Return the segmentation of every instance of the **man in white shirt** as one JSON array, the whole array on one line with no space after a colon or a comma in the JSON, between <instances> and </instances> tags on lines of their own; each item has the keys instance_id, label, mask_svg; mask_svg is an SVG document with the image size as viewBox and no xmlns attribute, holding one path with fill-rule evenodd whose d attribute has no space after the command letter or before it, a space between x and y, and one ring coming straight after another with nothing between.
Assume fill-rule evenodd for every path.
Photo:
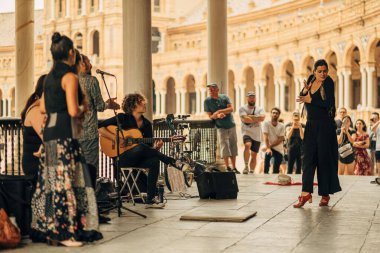
<instances>
[{"instance_id":1,"label":"man in white shirt","mask_svg":"<svg viewBox=\"0 0 380 253\"><path fill-rule=\"evenodd\" d=\"M262 136L261 123L265 118L265 113L263 108L256 106L256 97L254 92L251 91L247 93L247 104L239 108L239 115L242 121L241 128L242 135L245 148L244 151L244 160L245 166L243 172L243 174L253 173L255 169L256 165L256 160L262 140ZM249 161L250 156L251 157L250 164ZM249 162L249 168L247 167Z\"/></svg>"},{"instance_id":2,"label":"man in white shirt","mask_svg":"<svg viewBox=\"0 0 380 253\"><path fill-rule=\"evenodd\" d=\"M278 122L279 117L281 113L279 108L274 107L271 111L271 120L264 123L263 126L264 139L266 146L264 166L264 173L267 174L269 173L270 160L272 157L274 158L273 173L279 173L279 168L281 164L283 158L284 152L284 148L283 144L285 133L285 129L284 124Z\"/></svg>"}]
</instances>

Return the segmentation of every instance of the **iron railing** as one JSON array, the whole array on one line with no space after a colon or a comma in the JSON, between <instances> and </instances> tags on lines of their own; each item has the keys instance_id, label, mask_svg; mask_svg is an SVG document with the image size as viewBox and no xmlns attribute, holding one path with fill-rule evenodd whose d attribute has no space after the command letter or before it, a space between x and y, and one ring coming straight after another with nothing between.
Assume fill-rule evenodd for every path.
<instances>
[{"instance_id":1,"label":"iron railing","mask_svg":"<svg viewBox=\"0 0 380 253\"><path fill-rule=\"evenodd\" d=\"M179 128L178 124L186 125L184 132L187 137L184 146L184 152L187 152L193 160L202 160L209 164L214 163L216 159L216 132L214 124L211 120L175 120L174 123L175 128ZM0 126L1 130L0 143L0 175L13 176L23 175L22 164L22 139L23 141L21 121L20 118L0 118ZM111 158L106 156L100 149L99 158L99 166L98 177L105 177L113 179L113 162ZM153 123L154 137L169 137L170 133L169 129L165 123ZM168 155L170 151L168 143L165 143L161 151Z\"/></svg>"}]
</instances>

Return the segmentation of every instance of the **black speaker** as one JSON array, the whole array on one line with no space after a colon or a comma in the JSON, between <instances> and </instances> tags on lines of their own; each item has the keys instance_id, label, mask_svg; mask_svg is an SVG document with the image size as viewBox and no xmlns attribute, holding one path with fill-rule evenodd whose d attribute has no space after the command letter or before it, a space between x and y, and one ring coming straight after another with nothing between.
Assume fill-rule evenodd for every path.
<instances>
[{"instance_id":1,"label":"black speaker","mask_svg":"<svg viewBox=\"0 0 380 253\"><path fill-rule=\"evenodd\" d=\"M233 172L204 172L196 178L197 186L200 198L202 199L206 199L210 198L215 199L237 199L238 190L238 186L236 178L236 174Z\"/></svg>"}]
</instances>

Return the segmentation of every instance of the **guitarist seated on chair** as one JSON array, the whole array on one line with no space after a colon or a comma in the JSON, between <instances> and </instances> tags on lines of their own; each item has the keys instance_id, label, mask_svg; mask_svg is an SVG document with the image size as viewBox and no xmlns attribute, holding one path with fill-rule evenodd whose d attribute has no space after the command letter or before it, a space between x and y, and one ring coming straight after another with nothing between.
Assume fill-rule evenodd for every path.
<instances>
[{"instance_id":1,"label":"guitarist seated on chair","mask_svg":"<svg viewBox=\"0 0 380 253\"><path fill-rule=\"evenodd\" d=\"M152 123L142 115L146 112L146 107L147 101L143 95L137 93L126 95L123 100L122 107L123 113L119 113L117 116L121 125L122 130L132 130L136 132L141 132L143 140L147 139L154 140L149 143L140 142L138 145L134 144L132 148L128 148L123 151L121 150L128 145L128 140L130 136L123 136L128 139L124 139L120 134L120 148L119 167L135 167L148 168L149 170L148 175L146 208L163 208L164 204L159 202L155 197L156 191L156 186L159 174L159 161L171 165L179 169L188 169L189 165L183 163L163 154L159 150L163 145L163 139L153 139L153 132ZM99 123L99 133L101 137L101 144L103 152L105 151L102 145L102 140L111 141L115 143L116 132L111 130L117 126L116 116ZM130 131L122 131L126 133Z\"/></svg>"}]
</instances>

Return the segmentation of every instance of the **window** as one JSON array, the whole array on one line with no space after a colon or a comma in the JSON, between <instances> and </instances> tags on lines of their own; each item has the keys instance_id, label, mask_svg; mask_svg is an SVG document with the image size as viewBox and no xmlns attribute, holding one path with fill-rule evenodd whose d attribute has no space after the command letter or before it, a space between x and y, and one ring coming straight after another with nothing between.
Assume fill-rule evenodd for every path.
<instances>
[{"instance_id":1,"label":"window","mask_svg":"<svg viewBox=\"0 0 380 253\"><path fill-rule=\"evenodd\" d=\"M59 0L58 7L58 17L62 17L63 8L62 7L62 0Z\"/></svg>"},{"instance_id":2,"label":"window","mask_svg":"<svg viewBox=\"0 0 380 253\"><path fill-rule=\"evenodd\" d=\"M94 12L95 8L95 0L91 0L90 7L90 12Z\"/></svg>"},{"instance_id":3,"label":"window","mask_svg":"<svg viewBox=\"0 0 380 253\"><path fill-rule=\"evenodd\" d=\"M77 12L79 16L82 12L82 0L78 0L78 11Z\"/></svg>"},{"instance_id":4,"label":"window","mask_svg":"<svg viewBox=\"0 0 380 253\"><path fill-rule=\"evenodd\" d=\"M154 12L160 12L160 0L154 0Z\"/></svg>"},{"instance_id":5,"label":"window","mask_svg":"<svg viewBox=\"0 0 380 253\"><path fill-rule=\"evenodd\" d=\"M93 35L93 54L99 56L99 32L97 31L95 31Z\"/></svg>"}]
</instances>

